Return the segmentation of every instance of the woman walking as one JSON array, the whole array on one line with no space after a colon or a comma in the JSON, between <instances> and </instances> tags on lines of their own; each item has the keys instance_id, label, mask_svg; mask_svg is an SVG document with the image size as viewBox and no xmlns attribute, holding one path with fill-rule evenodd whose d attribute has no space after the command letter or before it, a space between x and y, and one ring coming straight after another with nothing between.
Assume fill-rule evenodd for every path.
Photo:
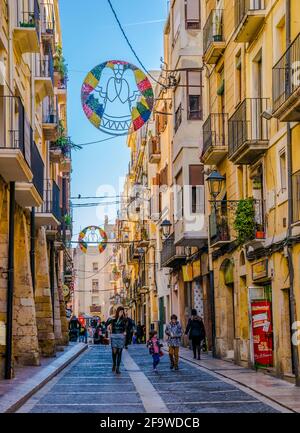
<instances>
[{"instance_id":1,"label":"woman walking","mask_svg":"<svg viewBox=\"0 0 300 433\"><path fill-rule=\"evenodd\" d=\"M111 336L112 358L113 363L112 370L114 372L116 372L116 374L120 374L120 367L122 355L122 351L125 345L126 332L126 328L127 322L124 312L124 308L120 306L117 309L116 314L114 318L109 318L106 323L106 326L111 326Z\"/></svg>"},{"instance_id":2,"label":"woman walking","mask_svg":"<svg viewBox=\"0 0 300 433\"><path fill-rule=\"evenodd\" d=\"M187 335L189 335L189 339L192 340L192 345L194 357L195 360L196 358L197 353L198 355L198 360L202 359L201 358L200 356L201 352L201 344L205 337L206 336L205 331L204 322L203 324L202 318L197 315L197 311L193 308L191 312L193 316L189 319L185 333Z\"/></svg>"}]
</instances>

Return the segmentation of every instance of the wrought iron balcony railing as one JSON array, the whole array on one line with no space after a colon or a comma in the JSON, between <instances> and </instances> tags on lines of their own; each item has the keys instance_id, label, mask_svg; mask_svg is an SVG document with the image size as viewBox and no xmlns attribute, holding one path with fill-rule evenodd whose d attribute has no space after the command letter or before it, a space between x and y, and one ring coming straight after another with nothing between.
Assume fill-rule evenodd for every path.
<instances>
[{"instance_id":1,"label":"wrought iron balcony railing","mask_svg":"<svg viewBox=\"0 0 300 433\"><path fill-rule=\"evenodd\" d=\"M34 0L32 9L28 10L28 0L18 0L16 3L16 11L15 15L16 19L16 27L25 28L35 28L37 33L39 39L40 27L40 10L38 0Z\"/></svg>"},{"instance_id":2,"label":"wrought iron balcony railing","mask_svg":"<svg viewBox=\"0 0 300 433\"><path fill-rule=\"evenodd\" d=\"M53 5L49 3L40 3L41 9L41 31L42 35L53 36L55 31L55 18Z\"/></svg>"},{"instance_id":3,"label":"wrought iron balcony railing","mask_svg":"<svg viewBox=\"0 0 300 433\"><path fill-rule=\"evenodd\" d=\"M161 267L175 267L180 264L184 262L186 258L185 251L184 247L175 245L175 235L173 232L163 243L161 254Z\"/></svg>"},{"instance_id":4,"label":"wrought iron balcony railing","mask_svg":"<svg viewBox=\"0 0 300 433\"><path fill-rule=\"evenodd\" d=\"M230 118L228 121L228 127L229 131L228 136L229 140L229 150L228 148L229 159L233 158L239 151L247 154L247 148L249 148L250 155L246 155L246 158L238 163L248 163L248 156L251 160L252 153L254 156L256 147L258 153L264 150L263 146L267 145L269 139L268 120L262 117L262 113L268 109L269 101L267 98L246 98L238 107L234 114Z\"/></svg>"},{"instance_id":5,"label":"wrought iron balcony railing","mask_svg":"<svg viewBox=\"0 0 300 433\"><path fill-rule=\"evenodd\" d=\"M33 174L33 178L32 182L39 194L41 198L43 197L44 183L44 164L41 156L36 144L33 139L33 134L31 129L32 138L31 136L31 170Z\"/></svg>"},{"instance_id":6,"label":"wrought iron balcony railing","mask_svg":"<svg viewBox=\"0 0 300 433\"><path fill-rule=\"evenodd\" d=\"M227 148L228 144L228 115L224 113L211 113L203 125L203 155L208 151L217 148Z\"/></svg>"},{"instance_id":7,"label":"wrought iron balcony railing","mask_svg":"<svg viewBox=\"0 0 300 433\"><path fill-rule=\"evenodd\" d=\"M247 15L247 14L251 12L260 11L265 9L265 0L236 0L235 3L235 24L236 28L241 24Z\"/></svg>"},{"instance_id":8,"label":"wrought iron balcony railing","mask_svg":"<svg viewBox=\"0 0 300 433\"><path fill-rule=\"evenodd\" d=\"M52 52L50 51L48 55L47 55L42 58L40 58L39 54L37 57L36 55L35 70L35 77L38 78L51 78L51 80L54 86L54 68Z\"/></svg>"},{"instance_id":9,"label":"wrought iron balcony railing","mask_svg":"<svg viewBox=\"0 0 300 433\"><path fill-rule=\"evenodd\" d=\"M212 202L212 210L209 217L210 241L211 246L221 246L227 243L235 241L238 237L238 232L235 227L235 223L238 207L241 201L237 200L224 200L220 201ZM263 208L263 204L261 200L253 200L253 221L251 224L251 233L248 240L259 239L263 239L265 236L265 225Z\"/></svg>"},{"instance_id":10,"label":"wrought iron balcony railing","mask_svg":"<svg viewBox=\"0 0 300 433\"><path fill-rule=\"evenodd\" d=\"M46 182L46 186L43 193L44 202L40 207L36 209L36 213L51 214L59 221L61 221L60 195L60 190L58 186L54 180L47 179Z\"/></svg>"},{"instance_id":11,"label":"wrought iron balcony railing","mask_svg":"<svg viewBox=\"0 0 300 433\"><path fill-rule=\"evenodd\" d=\"M203 42L204 54L208 49L212 42L224 42L223 29L223 9L213 9L210 13L206 22L203 29Z\"/></svg>"},{"instance_id":12,"label":"wrought iron balcony railing","mask_svg":"<svg viewBox=\"0 0 300 433\"><path fill-rule=\"evenodd\" d=\"M281 58L275 65L273 68L273 112L275 112L286 102L288 98L292 95L298 90L300 90L299 68L300 56L300 32L298 35ZM298 114L299 120L300 118L300 114Z\"/></svg>"}]
</instances>

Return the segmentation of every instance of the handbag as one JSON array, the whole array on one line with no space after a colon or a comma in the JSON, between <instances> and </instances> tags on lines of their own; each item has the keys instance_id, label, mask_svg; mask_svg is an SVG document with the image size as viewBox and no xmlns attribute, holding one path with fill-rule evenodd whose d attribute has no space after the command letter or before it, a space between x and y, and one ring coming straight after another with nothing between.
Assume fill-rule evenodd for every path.
<instances>
[{"instance_id":1,"label":"handbag","mask_svg":"<svg viewBox=\"0 0 300 433\"><path fill-rule=\"evenodd\" d=\"M164 353L161 349L159 352L159 356L161 357L165 354Z\"/></svg>"}]
</instances>

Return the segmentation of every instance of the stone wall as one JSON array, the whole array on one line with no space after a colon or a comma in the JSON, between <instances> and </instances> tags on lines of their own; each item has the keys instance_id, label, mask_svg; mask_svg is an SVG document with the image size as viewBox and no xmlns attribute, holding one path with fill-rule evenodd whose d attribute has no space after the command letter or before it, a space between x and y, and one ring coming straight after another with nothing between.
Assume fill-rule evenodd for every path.
<instances>
[{"instance_id":1,"label":"stone wall","mask_svg":"<svg viewBox=\"0 0 300 433\"><path fill-rule=\"evenodd\" d=\"M35 302L36 316L38 335L39 345L42 356L55 356L55 341L53 325L53 312L50 286L49 267L49 263L45 228L41 227L37 232L35 246L36 249L35 254L36 265L35 292Z\"/></svg>"},{"instance_id":2,"label":"stone wall","mask_svg":"<svg viewBox=\"0 0 300 433\"><path fill-rule=\"evenodd\" d=\"M3 376L4 369L5 343L5 333L6 313L7 307L6 303L7 297L7 281L8 251L8 191L2 178L0 176L0 375Z\"/></svg>"}]
</instances>

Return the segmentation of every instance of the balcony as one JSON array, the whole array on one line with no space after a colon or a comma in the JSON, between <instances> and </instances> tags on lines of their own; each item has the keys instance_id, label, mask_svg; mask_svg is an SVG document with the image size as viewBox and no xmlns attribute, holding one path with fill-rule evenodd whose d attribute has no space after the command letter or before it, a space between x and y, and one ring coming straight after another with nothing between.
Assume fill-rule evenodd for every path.
<instances>
[{"instance_id":1,"label":"balcony","mask_svg":"<svg viewBox=\"0 0 300 433\"><path fill-rule=\"evenodd\" d=\"M47 96L54 96L54 75L53 62L53 58L51 53L48 55L41 59L38 55L35 62L35 80L34 78L35 86L35 93L37 100L41 101Z\"/></svg>"},{"instance_id":2,"label":"balcony","mask_svg":"<svg viewBox=\"0 0 300 433\"><path fill-rule=\"evenodd\" d=\"M216 64L218 60L223 53L225 49L226 45L223 34L223 9L218 9L216 10L212 10L205 24L203 31L204 60L205 63L210 64Z\"/></svg>"},{"instance_id":3,"label":"balcony","mask_svg":"<svg viewBox=\"0 0 300 433\"><path fill-rule=\"evenodd\" d=\"M44 175L44 164L41 156L36 144L33 139L33 133L30 129L31 134L30 157L30 165L33 177L31 182L16 182L16 202L22 207L33 207L40 206L43 201Z\"/></svg>"},{"instance_id":4,"label":"balcony","mask_svg":"<svg viewBox=\"0 0 300 433\"><path fill-rule=\"evenodd\" d=\"M141 259L144 253L144 250L141 248L139 246L138 248L136 243L131 243L128 249L127 250L128 256L127 260L129 264L132 264Z\"/></svg>"},{"instance_id":5,"label":"balcony","mask_svg":"<svg viewBox=\"0 0 300 433\"><path fill-rule=\"evenodd\" d=\"M150 164L151 163L159 163L160 159L161 161L161 156L160 137L158 136L150 137L148 144L148 149L149 153L148 155Z\"/></svg>"},{"instance_id":6,"label":"balcony","mask_svg":"<svg viewBox=\"0 0 300 433\"><path fill-rule=\"evenodd\" d=\"M30 126L25 117L25 113L23 105L19 97L9 96L0 96L0 173L6 182L31 182L33 177L30 167L31 161L30 154L31 150L30 137Z\"/></svg>"},{"instance_id":7,"label":"balcony","mask_svg":"<svg viewBox=\"0 0 300 433\"><path fill-rule=\"evenodd\" d=\"M217 165L224 159L227 154L228 150L228 115L224 113L212 113L207 119L203 125L203 149L201 159L204 164L209 165Z\"/></svg>"},{"instance_id":8,"label":"balcony","mask_svg":"<svg viewBox=\"0 0 300 433\"><path fill-rule=\"evenodd\" d=\"M200 248L207 243L208 234L207 233L207 225L205 219L205 189L203 185L193 186L187 185L177 191L177 196L175 204L176 208L176 215L174 244L177 246L194 246Z\"/></svg>"},{"instance_id":9,"label":"balcony","mask_svg":"<svg viewBox=\"0 0 300 433\"><path fill-rule=\"evenodd\" d=\"M184 247L180 246L175 246L175 235L173 232L163 243L163 245L161 253L161 267L176 268L184 264L186 260L185 249Z\"/></svg>"},{"instance_id":10,"label":"balcony","mask_svg":"<svg viewBox=\"0 0 300 433\"><path fill-rule=\"evenodd\" d=\"M46 182L46 187L43 193L43 204L36 209L36 219L35 217L37 227L44 226L59 227L61 220L60 197L60 190L54 180L49 180L49 178Z\"/></svg>"},{"instance_id":11,"label":"balcony","mask_svg":"<svg viewBox=\"0 0 300 433\"><path fill-rule=\"evenodd\" d=\"M63 156L62 148L54 143L56 142L51 142L53 143L50 143L49 151L50 157L50 161L54 163L60 163L63 157Z\"/></svg>"},{"instance_id":12,"label":"balcony","mask_svg":"<svg viewBox=\"0 0 300 433\"><path fill-rule=\"evenodd\" d=\"M62 159L60 160L60 164L59 168L61 172L66 173L70 173L71 171L71 150L69 146L67 146L62 148Z\"/></svg>"},{"instance_id":13,"label":"balcony","mask_svg":"<svg viewBox=\"0 0 300 433\"><path fill-rule=\"evenodd\" d=\"M175 123L174 127L175 129L175 133L176 133L180 126L182 122L182 104L180 103L175 113Z\"/></svg>"},{"instance_id":14,"label":"balcony","mask_svg":"<svg viewBox=\"0 0 300 433\"><path fill-rule=\"evenodd\" d=\"M55 109L50 103L44 106L43 107L43 123L42 121L43 132L45 140L51 141L55 141L57 139L58 135L58 122L57 109Z\"/></svg>"},{"instance_id":15,"label":"balcony","mask_svg":"<svg viewBox=\"0 0 300 433\"><path fill-rule=\"evenodd\" d=\"M52 4L48 3L42 3L40 4L41 8L41 32L42 38L46 46L51 46L54 50L55 38L55 21L54 8Z\"/></svg>"},{"instance_id":16,"label":"balcony","mask_svg":"<svg viewBox=\"0 0 300 433\"><path fill-rule=\"evenodd\" d=\"M243 200L223 200L211 203L212 211L209 217L209 225L210 231L209 235L210 239L210 246L213 248L219 248L225 245L238 240L242 236L239 233L238 228L235 224L238 214L239 218L243 218L245 212L241 206ZM251 201L251 217L247 218L247 222L249 223L249 229L247 233L246 232L247 227L243 226L243 231L242 235L246 235L244 242L262 241L265 237L265 227L263 205L261 200L247 199Z\"/></svg>"},{"instance_id":17,"label":"balcony","mask_svg":"<svg viewBox=\"0 0 300 433\"><path fill-rule=\"evenodd\" d=\"M62 77L58 72L55 72L54 77L55 75L54 84L56 89L56 93L58 100L59 103L65 103L67 98L67 78L66 76Z\"/></svg>"},{"instance_id":18,"label":"balcony","mask_svg":"<svg viewBox=\"0 0 300 433\"><path fill-rule=\"evenodd\" d=\"M251 42L255 37L258 32L264 23L266 14L265 5L265 0L235 0L235 28L236 26L235 39L234 37L235 42Z\"/></svg>"},{"instance_id":19,"label":"balcony","mask_svg":"<svg viewBox=\"0 0 300 433\"><path fill-rule=\"evenodd\" d=\"M264 154L268 148L269 141L268 120L263 118L261 114L268 109L269 100L265 98L246 98L238 107L234 114L228 121L228 131L229 142L228 157L230 161L237 165L244 164L252 164Z\"/></svg>"},{"instance_id":20,"label":"balcony","mask_svg":"<svg viewBox=\"0 0 300 433\"><path fill-rule=\"evenodd\" d=\"M291 122L300 121L300 86L299 73L300 51L300 32L295 40L294 40L285 53L273 68L273 116L282 122Z\"/></svg>"},{"instance_id":21,"label":"balcony","mask_svg":"<svg viewBox=\"0 0 300 433\"><path fill-rule=\"evenodd\" d=\"M13 37L14 43L17 47L21 54L28 53L40 53L40 41L39 37L40 25L40 13L38 1L34 0L34 5L31 11L27 11L27 3L25 0L21 0L16 2L16 13L15 11L16 20L13 31Z\"/></svg>"}]
</instances>

